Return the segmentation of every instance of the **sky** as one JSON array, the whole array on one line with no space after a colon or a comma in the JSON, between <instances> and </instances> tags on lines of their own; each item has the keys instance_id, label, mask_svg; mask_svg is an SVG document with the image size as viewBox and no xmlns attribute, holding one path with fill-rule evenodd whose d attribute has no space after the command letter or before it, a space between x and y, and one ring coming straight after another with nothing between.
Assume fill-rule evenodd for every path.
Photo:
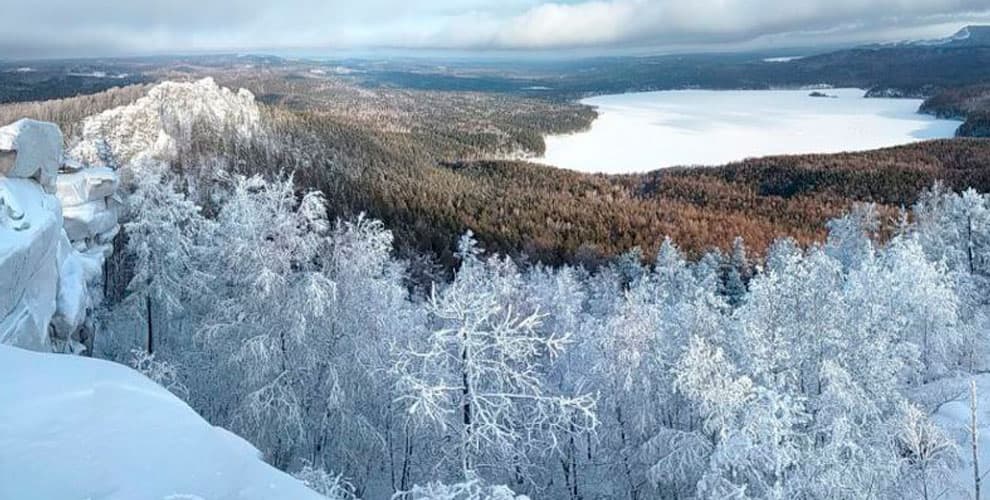
<instances>
[{"instance_id":1,"label":"sky","mask_svg":"<svg viewBox=\"0 0 990 500\"><path fill-rule=\"evenodd\" d=\"M592 52L712 50L811 46L939 37L946 36L965 24L990 24L990 0L562 0L554 2L529 0L31 0L6 2L0 8L0 58L95 56L222 52L250 52L307 51L311 53L380 49L536 52Z\"/></svg>"}]
</instances>

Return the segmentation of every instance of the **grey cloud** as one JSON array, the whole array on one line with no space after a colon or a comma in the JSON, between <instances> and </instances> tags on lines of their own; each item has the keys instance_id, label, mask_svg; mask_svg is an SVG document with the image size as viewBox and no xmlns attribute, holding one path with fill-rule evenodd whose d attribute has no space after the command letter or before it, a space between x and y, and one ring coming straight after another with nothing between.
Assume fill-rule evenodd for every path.
<instances>
[{"instance_id":1,"label":"grey cloud","mask_svg":"<svg viewBox=\"0 0 990 500\"><path fill-rule=\"evenodd\" d=\"M586 48L607 50L614 48L724 45L766 43L812 43L818 40L842 41L932 33L954 23L990 21L990 0L585 0L553 2L534 0L285 0L278 2L255 0L32 0L11 3L0 10L0 57L134 54L201 51L363 48L413 48L542 50Z\"/></svg>"}]
</instances>

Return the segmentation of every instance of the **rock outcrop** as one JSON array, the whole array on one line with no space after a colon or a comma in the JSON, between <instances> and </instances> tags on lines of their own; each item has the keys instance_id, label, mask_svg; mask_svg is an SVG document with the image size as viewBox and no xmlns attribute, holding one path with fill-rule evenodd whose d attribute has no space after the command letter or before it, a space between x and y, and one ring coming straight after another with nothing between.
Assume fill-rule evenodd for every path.
<instances>
[{"instance_id":1,"label":"rock outcrop","mask_svg":"<svg viewBox=\"0 0 990 500\"><path fill-rule=\"evenodd\" d=\"M99 288L104 260L112 250L111 241L117 230L116 206L113 198L117 185L116 174L110 169L73 166L77 171L58 174L63 167L62 134L55 124L25 120L0 128L0 343L36 350L80 351L86 347L91 338L86 315L99 300Z\"/></svg>"},{"instance_id":2,"label":"rock outcrop","mask_svg":"<svg viewBox=\"0 0 990 500\"><path fill-rule=\"evenodd\" d=\"M86 118L83 122L80 140L70 149L69 156L87 164L108 166L125 173L141 169L143 165L167 162L175 159L182 144L188 144L194 133L200 137L207 135L216 140L245 140L260 132L260 109L249 91L242 89L236 92L220 86L210 77L193 82L165 82L152 87L147 95L128 105L117 107Z\"/></svg>"},{"instance_id":3,"label":"rock outcrop","mask_svg":"<svg viewBox=\"0 0 990 500\"><path fill-rule=\"evenodd\" d=\"M54 181L63 156L63 137L59 128L53 124L27 119L22 119L10 125L0 128L0 177L35 179L46 191L51 192L54 187Z\"/></svg>"}]
</instances>

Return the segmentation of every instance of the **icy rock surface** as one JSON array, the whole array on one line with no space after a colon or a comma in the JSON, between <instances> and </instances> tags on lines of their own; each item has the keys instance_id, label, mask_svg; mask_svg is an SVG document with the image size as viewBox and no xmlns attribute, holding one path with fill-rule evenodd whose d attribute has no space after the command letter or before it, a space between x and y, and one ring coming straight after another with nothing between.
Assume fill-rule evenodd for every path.
<instances>
[{"instance_id":1,"label":"icy rock surface","mask_svg":"<svg viewBox=\"0 0 990 500\"><path fill-rule=\"evenodd\" d=\"M117 176L111 169L78 167L78 172L57 176L57 169L62 163L62 135L56 125L28 120L22 120L0 129L0 151L11 153L4 156L8 168L0 172L0 343L36 350L79 350L88 336L84 330L88 311L98 298L93 291L102 274L103 260L113 250L110 242L118 229L113 197L117 186Z\"/></svg>"},{"instance_id":2,"label":"icy rock surface","mask_svg":"<svg viewBox=\"0 0 990 500\"><path fill-rule=\"evenodd\" d=\"M73 172L64 173L59 175L56 182L57 196L62 202L64 206L70 206L79 205L90 201L104 199L114 195L118 186L117 174L112 169L105 167L98 167L86 168L82 167Z\"/></svg>"},{"instance_id":3,"label":"icy rock surface","mask_svg":"<svg viewBox=\"0 0 990 500\"><path fill-rule=\"evenodd\" d=\"M119 184L116 173L108 167L83 167L74 172L60 174L57 180L57 195L63 206L64 229L75 249L99 260L98 268L102 268L102 260L112 254L112 242L119 229L118 221L120 204L115 195Z\"/></svg>"},{"instance_id":4,"label":"icy rock surface","mask_svg":"<svg viewBox=\"0 0 990 500\"><path fill-rule=\"evenodd\" d=\"M0 499L69 499L142 500L178 499L243 500L259 499L314 500L323 498L296 480L261 461L257 450L244 440L223 429L210 425L183 402L139 373L122 365L83 357L38 353L0 345L0 442L3 448L0 462Z\"/></svg>"},{"instance_id":5,"label":"icy rock surface","mask_svg":"<svg viewBox=\"0 0 990 500\"><path fill-rule=\"evenodd\" d=\"M62 221L58 201L53 195L45 193L41 186L32 180L0 177L0 264L0 343L10 344L32 349L45 349L48 344L48 326L56 310L56 295L59 283L60 255L69 244L62 230Z\"/></svg>"},{"instance_id":6,"label":"icy rock surface","mask_svg":"<svg viewBox=\"0 0 990 500\"><path fill-rule=\"evenodd\" d=\"M0 128L0 177L15 178L35 178L47 190L52 190L54 181L63 153L63 138L60 129L54 124L27 119L23 119L11 124Z\"/></svg>"}]
</instances>

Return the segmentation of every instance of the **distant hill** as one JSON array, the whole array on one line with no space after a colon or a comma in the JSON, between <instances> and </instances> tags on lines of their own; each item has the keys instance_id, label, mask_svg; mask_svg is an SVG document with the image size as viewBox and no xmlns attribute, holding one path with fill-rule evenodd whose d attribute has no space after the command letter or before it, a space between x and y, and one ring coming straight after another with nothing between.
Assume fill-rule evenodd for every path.
<instances>
[{"instance_id":1,"label":"distant hill","mask_svg":"<svg viewBox=\"0 0 990 500\"><path fill-rule=\"evenodd\" d=\"M984 25L974 25L965 27L951 37L940 41L941 45L947 47L967 47L990 46L990 26Z\"/></svg>"},{"instance_id":2,"label":"distant hill","mask_svg":"<svg viewBox=\"0 0 990 500\"><path fill-rule=\"evenodd\" d=\"M872 44L865 47L870 48L909 47L936 47L947 48L980 47L990 46L990 26L986 25L970 25L963 28L951 36L945 38L941 38L928 40L917 40L903 41L880 44Z\"/></svg>"}]
</instances>

